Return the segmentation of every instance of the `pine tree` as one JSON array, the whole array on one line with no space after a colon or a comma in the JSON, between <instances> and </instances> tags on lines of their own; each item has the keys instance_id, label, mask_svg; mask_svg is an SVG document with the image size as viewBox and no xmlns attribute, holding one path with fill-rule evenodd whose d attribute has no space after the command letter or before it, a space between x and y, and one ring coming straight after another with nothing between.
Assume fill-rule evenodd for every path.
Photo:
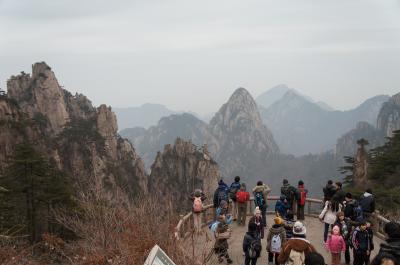
<instances>
[{"instance_id":1,"label":"pine tree","mask_svg":"<svg viewBox=\"0 0 400 265\"><path fill-rule=\"evenodd\" d=\"M40 238L41 234L45 232L52 232L54 226L52 222L52 209L61 205L71 205L71 189L66 177L59 172L44 156L35 150L31 143L25 142L16 147L13 157L9 161L8 166L0 179L0 185L9 191L2 193L3 201L1 205L2 209L3 217L1 221L3 229L7 228L17 232L24 232L28 234L31 243L37 242Z\"/></svg>"}]
</instances>

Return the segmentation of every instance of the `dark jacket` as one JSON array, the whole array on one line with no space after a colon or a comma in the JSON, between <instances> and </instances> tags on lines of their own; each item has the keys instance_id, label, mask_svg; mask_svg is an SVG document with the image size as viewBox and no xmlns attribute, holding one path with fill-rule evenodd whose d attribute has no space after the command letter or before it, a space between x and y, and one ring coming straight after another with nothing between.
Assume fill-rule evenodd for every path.
<instances>
[{"instance_id":1,"label":"dark jacket","mask_svg":"<svg viewBox=\"0 0 400 265\"><path fill-rule=\"evenodd\" d=\"M250 256L249 255L248 252L251 244L254 240L261 240L259 239L258 239L257 234L256 232L247 232L244 237L243 242L243 252L244 252L246 257ZM260 255L260 252L257 252L257 259Z\"/></svg>"},{"instance_id":2,"label":"dark jacket","mask_svg":"<svg viewBox=\"0 0 400 265\"><path fill-rule=\"evenodd\" d=\"M355 200L353 199L347 202L346 202L343 212L344 210L345 217L351 219L353 221L355 221L356 220L355 209L358 205L358 202Z\"/></svg>"},{"instance_id":3,"label":"dark jacket","mask_svg":"<svg viewBox=\"0 0 400 265\"><path fill-rule=\"evenodd\" d=\"M264 237L264 226L261 215L258 219L256 216L254 216L250 218L249 223L255 223L257 227L257 233L262 240Z\"/></svg>"},{"instance_id":4,"label":"dark jacket","mask_svg":"<svg viewBox=\"0 0 400 265\"><path fill-rule=\"evenodd\" d=\"M359 252L363 252L370 251L373 249L373 245L370 238L369 231L367 230L362 231L359 227L357 227L354 232L352 236L352 245L355 251Z\"/></svg>"},{"instance_id":5,"label":"dark jacket","mask_svg":"<svg viewBox=\"0 0 400 265\"><path fill-rule=\"evenodd\" d=\"M290 209L290 207L289 203L285 202L287 203L283 202L285 201L285 196L281 196L280 198L281 199L277 201L275 207L275 212L276 212L283 218L285 218L288 210Z\"/></svg>"},{"instance_id":6,"label":"dark jacket","mask_svg":"<svg viewBox=\"0 0 400 265\"><path fill-rule=\"evenodd\" d=\"M399 265L400 265L400 238L392 238L386 240L386 243L382 243L380 246L380 249L376 259L378 259L382 257L392 256L396 261L397 263L394 264ZM376 265L380 265L381 264L380 262Z\"/></svg>"},{"instance_id":7,"label":"dark jacket","mask_svg":"<svg viewBox=\"0 0 400 265\"><path fill-rule=\"evenodd\" d=\"M290 205L293 205L294 202L297 197L297 189L289 184L288 182L287 184L283 184L283 186L281 188L281 195L283 195L285 196L287 200Z\"/></svg>"},{"instance_id":8,"label":"dark jacket","mask_svg":"<svg viewBox=\"0 0 400 265\"><path fill-rule=\"evenodd\" d=\"M230 196L230 200L231 199L236 202L236 194L240 189L241 185L240 181L237 181L233 182L230 186L229 192Z\"/></svg>"},{"instance_id":9,"label":"dark jacket","mask_svg":"<svg viewBox=\"0 0 400 265\"><path fill-rule=\"evenodd\" d=\"M323 189L324 196L324 200L326 201L330 201L333 196L336 192L336 189L334 185L332 184L327 184Z\"/></svg>"},{"instance_id":10,"label":"dark jacket","mask_svg":"<svg viewBox=\"0 0 400 265\"><path fill-rule=\"evenodd\" d=\"M289 239L293 237L293 227L295 222L294 220L286 219L285 217L284 227L286 231L286 239Z\"/></svg>"},{"instance_id":11,"label":"dark jacket","mask_svg":"<svg viewBox=\"0 0 400 265\"><path fill-rule=\"evenodd\" d=\"M340 232L346 242L346 244L348 239L349 239L351 231L351 226L348 221L345 220L341 221L338 218L337 220L333 225L332 227L337 226L340 228Z\"/></svg>"},{"instance_id":12,"label":"dark jacket","mask_svg":"<svg viewBox=\"0 0 400 265\"><path fill-rule=\"evenodd\" d=\"M218 184L218 187L214 193L213 200L214 207L216 208L219 206L221 199L219 196L220 193L224 194L224 196L223 200L228 201L229 199L228 195L229 191L229 186L221 180L220 180Z\"/></svg>"},{"instance_id":13,"label":"dark jacket","mask_svg":"<svg viewBox=\"0 0 400 265\"><path fill-rule=\"evenodd\" d=\"M373 213L375 210L375 199L374 195L373 195L369 193L365 192L361 197L359 203L361 206L363 210L363 212L368 213Z\"/></svg>"},{"instance_id":14,"label":"dark jacket","mask_svg":"<svg viewBox=\"0 0 400 265\"><path fill-rule=\"evenodd\" d=\"M343 189L340 189L336 190L336 191L332 197L332 201L334 201L338 202L343 205L343 203L345 200L346 193Z\"/></svg>"}]
</instances>

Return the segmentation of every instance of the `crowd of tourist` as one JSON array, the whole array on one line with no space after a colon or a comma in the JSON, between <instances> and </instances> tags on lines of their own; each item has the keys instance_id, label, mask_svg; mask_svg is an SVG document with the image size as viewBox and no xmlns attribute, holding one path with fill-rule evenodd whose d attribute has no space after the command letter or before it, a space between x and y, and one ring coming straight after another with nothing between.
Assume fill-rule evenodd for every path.
<instances>
[{"instance_id":1,"label":"crowd of tourist","mask_svg":"<svg viewBox=\"0 0 400 265\"><path fill-rule=\"evenodd\" d=\"M215 210L215 221L208 225L215 239L214 251L219 263L225 262L230 265L233 261L229 254L229 245L228 240L232 234L231 224L236 221L238 226L248 226L243 239L243 253L245 265L255 265L263 252L262 241L265 237L266 243L265 250L268 257L268 264L303 265L326 265L323 256L316 252L314 245L307 238L307 230L304 222L305 218L304 207L307 200L308 192L303 181L299 179L297 187L290 185L289 181L284 179L281 187L279 200L275 203L275 216L272 224L267 224L268 195L271 191L270 187L261 181L251 190L252 194L248 192L245 184L238 175L230 186L221 179L212 199ZM331 265L337 265L341 264L343 252L345 264L350 264L352 255L353 265L400 265L400 224L393 222L386 224L385 232L388 236L386 243L380 246L379 254L371 260L371 254L374 249L374 236L371 218L375 210L375 198L371 190L367 189L357 201L352 194L344 191L341 183L329 181L323 189L324 199L323 207L318 218L325 225L321 237L322 243L331 256ZM202 212L202 203L206 199L202 190L197 190L189 197L193 202L194 228L197 235L202 232L201 216ZM251 195L254 199L254 214L247 222L246 219Z\"/></svg>"}]
</instances>

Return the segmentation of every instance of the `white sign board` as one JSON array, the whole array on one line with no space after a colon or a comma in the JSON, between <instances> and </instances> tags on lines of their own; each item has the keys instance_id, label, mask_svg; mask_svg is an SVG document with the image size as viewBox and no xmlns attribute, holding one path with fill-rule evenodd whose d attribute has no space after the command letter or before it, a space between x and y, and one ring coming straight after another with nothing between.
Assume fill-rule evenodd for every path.
<instances>
[{"instance_id":1,"label":"white sign board","mask_svg":"<svg viewBox=\"0 0 400 265\"><path fill-rule=\"evenodd\" d=\"M151 251L144 264L145 265L176 265L166 254L158 245L155 245Z\"/></svg>"}]
</instances>

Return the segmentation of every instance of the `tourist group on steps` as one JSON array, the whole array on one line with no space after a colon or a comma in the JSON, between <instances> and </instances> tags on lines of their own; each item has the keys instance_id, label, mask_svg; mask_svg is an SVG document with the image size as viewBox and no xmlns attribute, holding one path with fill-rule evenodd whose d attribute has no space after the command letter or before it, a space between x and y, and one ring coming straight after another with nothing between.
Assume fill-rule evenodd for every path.
<instances>
[{"instance_id":1,"label":"tourist group on steps","mask_svg":"<svg viewBox=\"0 0 400 265\"><path fill-rule=\"evenodd\" d=\"M267 207L267 199L271 189L260 180L252 190L255 206L254 215L246 222L248 202L250 201L250 194L247 190L245 183L241 183L240 177L236 176L233 183L229 186L221 179L215 192L213 198L215 213L215 220L208 226L216 240L213 251L220 263L232 264L233 262L229 255L229 247L228 240L231 236L232 231L229 226L236 221L239 226L248 225L243 241L244 265L255 265L262 252L261 240L266 236L266 249L269 265L277 264L294 265L326 265L325 260L316 250L312 243L307 238L307 231L304 221L304 208L308 192L303 181L299 179L297 187L290 185L288 180L284 179L279 200L276 202L273 223L268 230L266 217ZM323 189L324 197L324 206L319 216L320 221L324 223L324 230L320 237L326 249L331 253L331 265L340 265L343 252L346 265L351 263L351 251L353 258L353 265L400 265L400 225L394 221L385 225L384 231L387 235L386 243L380 246L379 254L371 260L371 253L374 248L373 231L370 218L375 209L375 199L371 190L367 189L363 195L357 200L351 194L344 191L340 182L334 183L330 180ZM193 214L195 233L202 234L202 221L203 203L207 198L201 190L197 188L189 198L193 203ZM296 220L293 218L296 211Z\"/></svg>"}]
</instances>

